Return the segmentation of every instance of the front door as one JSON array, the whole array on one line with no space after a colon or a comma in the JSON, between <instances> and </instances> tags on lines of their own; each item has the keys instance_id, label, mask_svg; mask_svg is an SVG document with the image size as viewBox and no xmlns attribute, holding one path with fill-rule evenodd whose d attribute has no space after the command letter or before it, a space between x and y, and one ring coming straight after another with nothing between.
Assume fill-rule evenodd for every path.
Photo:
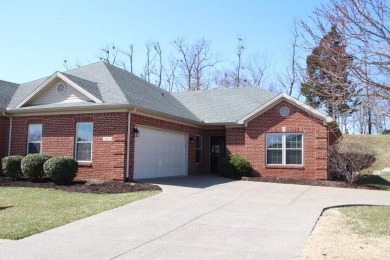
<instances>
[{"instance_id":1,"label":"front door","mask_svg":"<svg viewBox=\"0 0 390 260\"><path fill-rule=\"evenodd\" d=\"M225 136L211 136L210 139L210 172L213 173L218 173L220 164L224 162L226 151L226 146Z\"/></svg>"}]
</instances>

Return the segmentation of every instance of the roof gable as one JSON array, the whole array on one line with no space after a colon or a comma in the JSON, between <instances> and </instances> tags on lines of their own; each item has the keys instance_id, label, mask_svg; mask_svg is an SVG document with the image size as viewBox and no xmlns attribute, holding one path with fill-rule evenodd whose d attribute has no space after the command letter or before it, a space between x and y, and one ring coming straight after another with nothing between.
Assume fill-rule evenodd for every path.
<instances>
[{"instance_id":1,"label":"roof gable","mask_svg":"<svg viewBox=\"0 0 390 260\"><path fill-rule=\"evenodd\" d=\"M238 119L237 123L242 124L246 124L250 121L262 114L269 109L283 101L287 101L287 102L296 106L300 108L308 113L313 115L318 118L324 120L324 123L331 123L334 121L332 118L321 112L288 95L283 93L270 100L262 106L259 107L239 120Z\"/></svg>"},{"instance_id":2,"label":"roof gable","mask_svg":"<svg viewBox=\"0 0 390 260\"><path fill-rule=\"evenodd\" d=\"M77 78L68 76L59 72L56 72L49 78L42 83L29 95L20 102L15 108L20 108L25 106L44 105L52 103L54 104L59 103L70 103L87 102L102 103L102 101L95 95L90 92L93 87L93 81L87 84L87 80L77 79ZM56 87L60 82L64 83L65 89L64 93L57 93Z\"/></svg>"}]
</instances>

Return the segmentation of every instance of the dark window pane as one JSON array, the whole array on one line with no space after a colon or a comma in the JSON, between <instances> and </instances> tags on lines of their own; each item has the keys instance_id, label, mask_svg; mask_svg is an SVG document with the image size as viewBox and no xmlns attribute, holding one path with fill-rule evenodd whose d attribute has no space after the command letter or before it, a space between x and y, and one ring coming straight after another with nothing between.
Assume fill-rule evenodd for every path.
<instances>
[{"instance_id":1,"label":"dark window pane","mask_svg":"<svg viewBox=\"0 0 390 260\"><path fill-rule=\"evenodd\" d=\"M28 146L28 154L35 153L40 153L40 148L41 144L39 143L29 143Z\"/></svg>"},{"instance_id":2,"label":"dark window pane","mask_svg":"<svg viewBox=\"0 0 390 260\"><path fill-rule=\"evenodd\" d=\"M302 150L287 150L286 153L286 164L296 164L301 165L302 163Z\"/></svg>"},{"instance_id":3,"label":"dark window pane","mask_svg":"<svg viewBox=\"0 0 390 260\"><path fill-rule=\"evenodd\" d=\"M200 136L196 136L196 149L201 149L202 145L202 138Z\"/></svg>"},{"instance_id":4,"label":"dark window pane","mask_svg":"<svg viewBox=\"0 0 390 260\"><path fill-rule=\"evenodd\" d=\"M77 141L92 141L93 133L93 124L91 123L80 123L78 124L77 125Z\"/></svg>"},{"instance_id":5,"label":"dark window pane","mask_svg":"<svg viewBox=\"0 0 390 260\"><path fill-rule=\"evenodd\" d=\"M202 153L201 150L196 150L196 163L201 163L202 162L202 158L200 157L202 157Z\"/></svg>"},{"instance_id":6,"label":"dark window pane","mask_svg":"<svg viewBox=\"0 0 390 260\"><path fill-rule=\"evenodd\" d=\"M79 143L77 144L76 159L78 161L91 161L91 143Z\"/></svg>"},{"instance_id":7,"label":"dark window pane","mask_svg":"<svg viewBox=\"0 0 390 260\"><path fill-rule=\"evenodd\" d=\"M267 164L282 164L282 150L268 150L267 153Z\"/></svg>"}]
</instances>

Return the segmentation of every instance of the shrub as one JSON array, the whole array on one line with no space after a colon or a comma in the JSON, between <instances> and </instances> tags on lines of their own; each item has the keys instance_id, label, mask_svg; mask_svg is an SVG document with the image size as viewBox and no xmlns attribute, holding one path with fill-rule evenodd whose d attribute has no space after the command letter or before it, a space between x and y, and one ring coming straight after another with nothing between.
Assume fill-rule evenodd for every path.
<instances>
[{"instance_id":1,"label":"shrub","mask_svg":"<svg viewBox=\"0 0 390 260\"><path fill-rule=\"evenodd\" d=\"M51 156L44 154L39 154L35 153L37 154L30 154L24 157L21 162L21 167L23 174L27 177L31 179L35 179L42 178L44 175L43 165L48 159L52 158Z\"/></svg>"},{"instance_id":2,"label":"shrub","mask_svg":"<svg viewBox=\"0 0 390 260\"><path fill-rule=\"evenodd\" d=\"M241 179L242 176L250 177L252 173L252 167L250 163L240 155L230 155L225 162L221 165L220 170L221 175L228 178L237 179Z\"/></svg>"},{"instance_id":3,"label":"shrub","mask_svg":"<svg viewBox=\"0 0 390 260\"><path fill-rule=\"evenodd\" d=\"M383 130L382 134L387 135L389 135L390 133L390 129L386 129L384 130Z\"/></svg>"},{"instance_id":4,"label":"shrub","mask_svg":"<svg viewBox=\"0 0 390 260\"><path fill-rule=\"evenodd\" d=\"M358 180L363 174L365 169L369 168L375 161L375 150L371 146L358 142L342 142L334 144L330 147L329 152L329 158L331 177L334 178L344 178L347 182L352 183Z\"/></svg>"},{"instance_id":5,"label":"shrub","mask_svg":"<svg viewBox=\"0 0 390 260\"><path fill-rule=\"evenodd\" d=\"M43 164L44 173L50 178L57 184L70 184L76 176L76 175L78 168L78 162L73 159L69 157L56 157L48 160Z\"/></svg>"},{"instance_id":6,"label":"shrub","mask_svg":"<svg viewBox=\"0 0 390 260\"><path fill-rule=\"evenodd\" d=\"M2 160L2 169L4 174L8 177L12 178L12 180L14 180L20 177L21 177L22 173L21 166L21 162L23 158L23 156L15 155L17 156L12 156L4 157Z\"/></svg>"}]
</instances>

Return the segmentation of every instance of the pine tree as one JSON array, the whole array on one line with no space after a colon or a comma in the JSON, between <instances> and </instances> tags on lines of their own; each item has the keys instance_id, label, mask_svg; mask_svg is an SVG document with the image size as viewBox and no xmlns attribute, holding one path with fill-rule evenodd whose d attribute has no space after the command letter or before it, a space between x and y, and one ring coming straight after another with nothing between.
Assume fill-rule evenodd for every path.
<instances>
[{"instance_id":1,"label":"pine tree","mask_svg":"<svg viewBox=\"0 0 390 260\"><path fill-rule=\"evenodd\" d=\"M321 39L318 46L312 50L312 53L308 56L306 61L308 78L306 82L302 84L301 89L302 94L306 97L306 102L312 106L319 108L324 108L329 115L334 119L338 120L342 116L353 112L354 107L358 102L356 95L358 91L356 87L348 79L348 70L352 61L352 56L347 53L345 44L343 42L343 37L337 30L337 26L332 26L330 31Z\"/></svg>"}]
</instances>

